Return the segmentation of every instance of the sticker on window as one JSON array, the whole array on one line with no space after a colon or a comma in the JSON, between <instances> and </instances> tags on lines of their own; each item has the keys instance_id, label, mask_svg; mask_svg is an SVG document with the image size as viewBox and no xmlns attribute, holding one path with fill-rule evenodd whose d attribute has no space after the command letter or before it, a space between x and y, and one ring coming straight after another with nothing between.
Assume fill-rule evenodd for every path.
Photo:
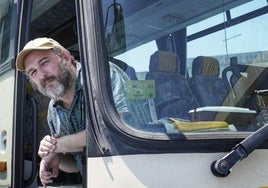
<instances>
[{"instance_id":1,"label":"sticker on window","mask_svg":"<svg viewBox=\"0 0 268 188\"><path fill-rule=\"evenodd\" d=\"M130 81L127 81L126 84L126 95L127 99L142 99L151 98L155 98L155 84L154 80L134 80Z\"/></svg>"}]
</instances>

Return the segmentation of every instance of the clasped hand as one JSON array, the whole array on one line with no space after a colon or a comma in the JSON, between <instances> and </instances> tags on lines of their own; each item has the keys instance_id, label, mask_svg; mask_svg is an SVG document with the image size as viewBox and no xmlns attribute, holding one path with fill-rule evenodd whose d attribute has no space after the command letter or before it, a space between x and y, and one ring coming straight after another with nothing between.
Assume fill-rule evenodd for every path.
<instances>
[{"instance_id":1,"label":"clasped hand","mask_svg":"<svg viewBox=\"0 0 268 188\"><path fill-rule=\"evenodd\" d=\"M52 179L58 176L59 166L60 161L60 157L58 153L54 153L54 150L55 152L57 142L55 138L57 138L60 136L58 135L54 135L54 138L48 135L44 137L40 143L38 154L42 159L40 163L40 167L39 174L40 180L43 186L46 187L47 185L48 184L53 182L53 180Z\"/></svg>"}]
</instances>

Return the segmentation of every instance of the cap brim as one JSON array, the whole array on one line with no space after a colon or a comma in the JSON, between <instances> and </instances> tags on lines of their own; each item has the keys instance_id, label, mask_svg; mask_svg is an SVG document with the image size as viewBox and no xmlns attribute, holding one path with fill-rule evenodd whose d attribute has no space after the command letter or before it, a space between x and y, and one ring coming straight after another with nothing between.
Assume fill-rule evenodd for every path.
<instances>
[{"instance_id":1,"label":"cap brim","mask_svg":"<svg viewBox=\"0 0 268 188\"><path fill-rule=\"evenodd\" d=\"M25 71L24 60L27 55L32 51L37 50L49 50L53 48L54 47L36 47L34 48L29 48L21 51L18 55L16 61L16 66L19 71Z\"/></svg>"}]
</instances>

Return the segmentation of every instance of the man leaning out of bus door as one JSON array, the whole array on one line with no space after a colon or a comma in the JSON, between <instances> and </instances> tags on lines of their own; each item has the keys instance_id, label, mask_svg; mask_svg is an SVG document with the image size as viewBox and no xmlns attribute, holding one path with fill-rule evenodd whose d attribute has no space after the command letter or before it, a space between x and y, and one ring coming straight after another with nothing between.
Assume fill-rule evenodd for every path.
<instances>
[{"instance_id":1,"label":"man leaning out of bus door","mask_svg":"<svg viewBox=\"0 0 268 188\"><path fill-rule=\"evenodd\" d=\"M40 180L44 188L49 183L54 181L51 179L58 176L58 170L60 169L66 172L80 172L82 175L82 152L86 144L86 135L85 128L83 84L80 64L74 60L69 51L53 39L49 38L38 38L28 42L20 53L18 54L16 62L17 69L24 72L29 78L30 82L34 88L38 89L42 94L51 98L49 105L47 118L50 131L52 136L47 135L41 140L38 153L41 158L39 174Z\"/></svg>"},{"instance_id":2,"label":"man leaning out of bus door","mask_svg":"<svg viewBox=\"0 0 268 188\"><path fill-rule=\"evenodd\" d=\"M81 70L80 64L74 60L69 51L53 39L49 38L37 38L27 43L23 49L18 55L16 63L17 69L24 72L29 78L30 82L35 89L39 90L42 94L51 98L49 106L47 119L50 130L52 136L47 135L41 140L38 153L41 158L39 174L40 179L43 186L53 182L52 179L58 176L58 170L60 169L66 172L80 172L82 176L82 151L86 145L85 119L83 86ZM133 100L127 100L125 91L126 83L130 78L116 65L110 62L110 75L113 94L117 111L120 115L127 123L132 124L149 123L151 120L149 110L141 110L144 105L144 101L140 102L133 102ZM72 153L71 155L67 153Z\"/></svg>"}]
</instances>

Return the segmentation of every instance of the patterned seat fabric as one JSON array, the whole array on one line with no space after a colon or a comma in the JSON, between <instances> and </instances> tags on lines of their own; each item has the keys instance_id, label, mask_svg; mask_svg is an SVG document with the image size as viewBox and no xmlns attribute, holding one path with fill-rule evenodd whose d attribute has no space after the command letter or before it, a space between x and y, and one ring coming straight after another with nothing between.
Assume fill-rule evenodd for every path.
<instances>
[{"instance_id":1,"label":"patterned seat fabric","mask_svg":"<svg viewBox=\"0 0 268 188\"><path fill-rule=\"evenodd\" d=\"M218 60L212 57L199 56L193 60L192 69L191 86L192 90L194 93L201 106L217 106L222 105L227 96L228 92L229 92L227 88L224 83L223 79L219 76L220 69Z\"/></svg>"},{"instance_id":2,"label":"patterned seat fabric","mask_svg":"<svg viewBox=\"0 0 268 188\"><path fill-rule=\"evenodd\" d=\"M179 60L176 54L168 52L162 51L158 51L151 55L150 62L149 71L146 75L146 80L155 80L156 96L154 99L156 113L158 119L165 117L175 117L185 119L189 119L189 113L188 115L189 110L193 109L199 106L199 105L191 90L189 85L185 77L179 73Z\"/></svg>"}]
</instances>

